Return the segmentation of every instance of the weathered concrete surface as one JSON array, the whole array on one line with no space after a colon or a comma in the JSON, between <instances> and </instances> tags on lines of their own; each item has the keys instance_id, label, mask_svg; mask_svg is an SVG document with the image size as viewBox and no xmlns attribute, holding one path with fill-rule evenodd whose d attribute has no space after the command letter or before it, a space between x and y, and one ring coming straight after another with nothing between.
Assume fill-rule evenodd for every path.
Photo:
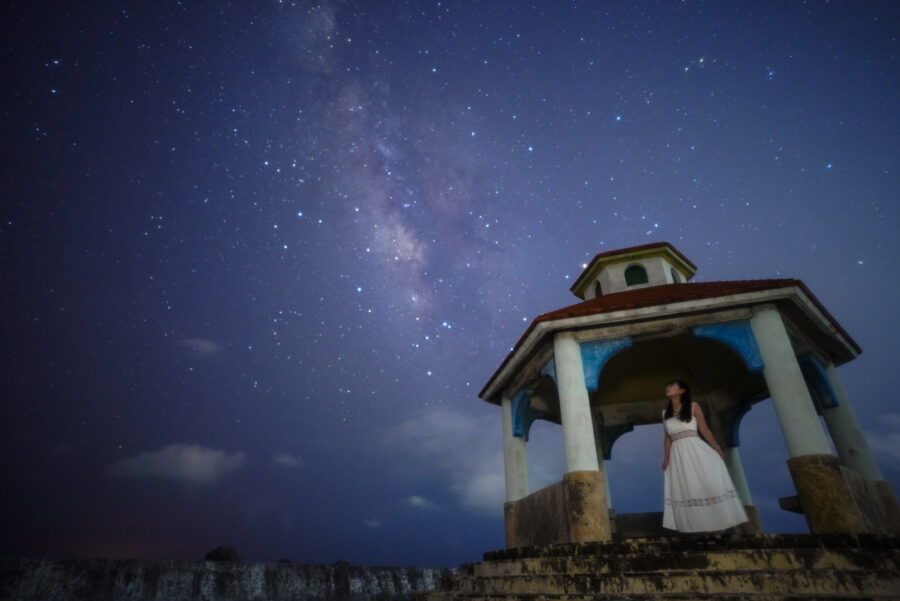
<instances>
[{"instance_id":1,"label":"weathered concrete surface","mask_svg":"<svg viewBox=\"0 0 900 601\"><path fill-rule=\"evenodd\" d=\"M858 491L854 494L855 485L848 481L849 470L842 470L838 457L830 454L814 454L789 458L787 462L800 502L801 507L811 533L841 533L854 534L868 531L865 516L859 505L859 501L864 499L865 495Z\"/></svg>"},{"instance_id":2,"label":"weathered concrete surface","mask_svg":"<svg viewBox=\"0 0 900 601\"><path fill-rule=\"evenodd\" d=\"M598 471L576 471L565 474L562 481L544 488L521 499L504 505L507 548L512 548L541 545L611 540L611 530L605 493L604 474Z\"/></svg>"},{"instance_id":3,"label":"weathered concrete surface","mask_svg":"<svg viewBox=\"0 0 900 601\"><path fill-rule=\"evenodd\" d=\"M892 488L888 482L884 481L874 481L872 484L880 501L885 514L892 536L900 536L900 506Z\"/></svg>"},{"instance_id":4,"label":"weathered concrete surface","mask_svg":"<svg viewBox=\"0 0 900 601\"><path fill-rule=\"evenodd\" d=\"M404 601L412 599L417 591L433 590L452 577L454 569L360 567L342 563L331 565L260 564L255 563L164 561L0 558L0 601L369 601Z\"/></svg>"},{"instance_id":5,"label":"weathered concrete surface","mask_svg":"<svg viewBox=\"0 0 900 601\"><path fill-rule=\"evenodd\" d=\"M762 526L758 509L755 505L744 505L744 509L749 521L736 527L734 531L741 534L754 535L759 535L764 533Z\"/></svg>"},{"instance_id":6,"label":"weathered concrete surface","mask_svg":"<svg viewBox=\"0 0 900 601\"><path fill-rule=\"evenodd\" d=\"M493 601L589 599L593 601L687 599L778 601L805 599L881 599L896 601L900 588L900 539L867 534L858 536L840 535L793 535L733 536L714 549L697 548L696 538L676 537L510 549L486 553L483 563L463 565L449 587L419 595L425 601L470 601L489 599Z\"/></svg>"}]
</instances>

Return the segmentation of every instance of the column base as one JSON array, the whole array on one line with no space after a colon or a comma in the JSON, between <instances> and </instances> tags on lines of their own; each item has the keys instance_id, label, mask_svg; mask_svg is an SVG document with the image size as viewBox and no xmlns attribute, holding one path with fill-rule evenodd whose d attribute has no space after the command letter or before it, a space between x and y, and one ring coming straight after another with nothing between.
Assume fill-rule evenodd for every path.
<instances>
[{"instance_id":1,"label":"column base","mask_svg":"<svg viewBox=\"0 0 900 601\"><path fill-rule=\"evenodd\" d=\"M735 532L739 534L752 535L758 535L763 534L759 513L757 507L754 505L743 505L744 509L748 517L748 521L735 527Z\"/></svg>"},{"instance_id":2,"label":"column base","mask_svg":"<svg viewBox=\"0 0 900 601\"><path fill-rule=\"evenodd\" d=\"M872 481L873 487L883 509L886 520L886 527L892 536L900 536L900 506L892 488L889 483L883 480Z\"/></svg>"},{"instance_id":3,"label":"column base","mask_svg":"<svg viewBox=\"0 0 900 601\"><path fill-rule=\"evenodd\" d=\"M535 492L521 499L504 504L504 512L507 548L612 540L612 536L605 491L604 475L598 471L576 471L565 474L562 481Z\"/></svg>"},{"instance_id":4,"label":"column base","mask_svg":"<svg viewBox=\"0 0 900 601\"><path fill-rule=\"evenodd\" d=\"M850 488L844 479L839 459L833 454L815 454L790 458L787 462L808 527L811 534L832 533L840 533L855 534L867 532L865 520Z\"/></svg>"},{"instance_id":5,"label":"column base","mask_svg":"<svg viewBox=\"0 0 900 601\"><path fill-rule=\"evenodd\" d=\"M605 478L603 472L585 471L577 471L564 474L563 483L566 490L568 516L571 532L571 542L609 541L612 537L607 504Z\"/></svg>"}]
</instances>

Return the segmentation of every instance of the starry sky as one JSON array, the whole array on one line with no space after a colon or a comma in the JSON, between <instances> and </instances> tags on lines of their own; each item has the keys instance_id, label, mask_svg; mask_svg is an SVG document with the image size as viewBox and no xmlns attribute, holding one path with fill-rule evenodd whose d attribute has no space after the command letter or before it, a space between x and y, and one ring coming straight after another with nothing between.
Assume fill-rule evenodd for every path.
<instances>
[{"instance_id":1,"label":"starry sky","mask_svg":"<svg viewBox=\"0 0 900 601\"><path fill-rule=\"evenodd\" d=\"M838 370L887 480L900 492L900 412L897 408L898 270L898 30L900 7L896 2L425 2L160 1L156 2L9 2L3 7L2 132L2 402L0 406L0 555L197 559L219 544L232 544L248 561L453 566L503 546L503 475L500 410L477 399L478 392L535 316L576 302L568 288L595 253L668 240L698 266L697 281L792 277L802 279L863 348L862 357ZM802 517L779 510L777 498L794 494L772 402L762 402L743 420L740 452L767 532L806 531ZM618 440L607 466L617 512L662 511L659 426L645 426ZM531 489L558 481L565 469L560 427L538 421L528 442Z\"/></svg>"}]
</instances>

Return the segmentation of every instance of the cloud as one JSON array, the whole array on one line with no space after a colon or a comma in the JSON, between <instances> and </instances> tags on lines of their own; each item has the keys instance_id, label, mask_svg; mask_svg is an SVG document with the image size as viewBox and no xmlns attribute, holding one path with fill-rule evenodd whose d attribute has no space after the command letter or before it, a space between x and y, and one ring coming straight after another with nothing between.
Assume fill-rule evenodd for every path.
<instances>
[{"instance_id":1,"label":"cloud","mask_svg":"<svg viewBox=\"0 0 900 601\"><path fill-rule=\"evenodd\" d=\"M900 430L900 413L891 413L883 415L879 418L879 422L882 427L889 428L893 430Z\"/></svg>"},{"instance_id":2,"label":"cloud","mask_svg":"<svg viewBox=\"0 0 900 601\"><path fill-rule=\"evenodd\" d=\"M286 453L273 455L273 462L279 465L290 468L297 468L302 467L303 463L302 459Z\"/></svg>"},{"instance_id":3,"label":"cloud","mask_svg":"<svg viewBox=\"0 0 900 601\"><path fill-rule=\"evenodd\" d=\"M875 432L867 432L868 443L880 466L892 468L900 463L900 413L888 413L878 417L878 426Z\"/></svg>"},{"instance_id":4,"label":"cloud","mask_svg":"<svg viewBox=\"0 0 900 601\"><path fill-rule=\"evenodd\" d=\"M869 434L868 441L874 453L882 458L882 465L895 465L900 463L900 432L891 432L887 433L883 433Z\"/></svg>"},{"instance_id":5,"label":"cloud","mask_svg":"<svg viewBox=\"0 0 900 601\"><path fill-rule=\"evenodd\" d=\"M367 519L363 519L362 522L364 525L372 529L381 527L382 525L381 521L376 518L369 518Z\"/></svg>"},{"instance_id":6,"label":"cloud","mask_svg":"<svg viewBox=\"0 0 900 601\"><path fill-rule=\"evenodd\" d=\"M389 448L407 457L421 458L421 464L442 475L464 506L495 512L500 510L505 496L501 441L498 414L495 420L487 420L439 409L433 409L417 413L406 418L386 434L385 441ZM414 507L425 507L430 501L415 494L407 499L407 504Z\"/></svg>"},{"instance_id":7,"label":"cloud","mask_svg":"<svg viewBox=\"0 0 900 601\"><path fill-rule=\"evenodd\" d=\"M212 484L228 473L237 470L247 463L246 455L242 452L228 453L221 450L207 449L198 445L172 444L154 452L148 452L118 461L110 466L109 472L115 477L136 479L155 478L169 479L185 484L198 486Z\"/></svg>"},{"instance_id":8,"label":"cloud","mask_svg":"<svg viewBox=\"0 0 900 601\"><path fill-rule=\"evenodd\" d=\"M415 508L424 509L434 509L439 508L437 504L424 497L417 495L412 495L406 499L406 503L410 506Z\"/></svg>"},{"instance_id":9,"label":"cloud","mask_svg":"<svg viewBox=\"0 0 900 601\"><path fill-rule=\"evenodd\" d=\"M209 356L217 353L222 350L222 346L218 343L211 340L200 338L188 338L176 341L177 344L192 351L197 354Z\"/></svg>"}]
</instances>

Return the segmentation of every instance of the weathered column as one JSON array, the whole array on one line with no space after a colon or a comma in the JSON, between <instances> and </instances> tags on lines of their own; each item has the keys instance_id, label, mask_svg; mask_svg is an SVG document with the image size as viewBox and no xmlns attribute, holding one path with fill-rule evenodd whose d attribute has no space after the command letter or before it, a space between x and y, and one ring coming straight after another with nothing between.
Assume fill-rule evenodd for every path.
<instances>
[{"instance_id":1,"label":"weathered column","mask_svg":"<svg viewBox=\"0 0 900 601\"><path fill-rule=\"evenodd\" d=\"M826 372L833 391L837 397L838 407L822 408L822 414L838 455L843 465L857 472L870 480L880 480L884 479L871 451L833 364L827 363Z\"/></svg>"},{"instance_id":2,"label":"weathered column","mask_svg":"<svg viewBox=\"0 0 900 601\"><path fill-rule=\"evenodd\" d=\"M502 418L504 462L505 472L506 502L516 501L528 495L528 481L526 443L525 438L513 436L513 427L512 404L510 399L504 398L501 406Z\"/></svg>"},{"instance_id":3,"label":"weathered column","mask_svg":"<svg viewBox=\"0 0 900 601\"><path fill-rule=\"evenodd\" d=\"M746 477L743 469L738 447L728 447L723 450L725 464L735 488L748 516L750 522L742 527L742 532L746 534L762 534L762 529L758 511L753 503Z\"/></svg>"},{"instance_id":4,"label":"weathered column","mask_svg":"<svg viewBox=\"0 0 900 601\"><path fill-rule=\"evenodd\" d=\"M890 484L885 480L873 455L834 365L829 362L826 366L826 373L838 402L838 407L823 408L822 413L837 452L842 464L870 481L881 506L881 512L876 512L868 518L880 532L900 537L900 505Z\"/></svg>"},{"instance_id":5,"label":"weathered column","mask_svg":"<svg viewBox=\"0 0 900 601\"><path fill-rule=\"evenodd\" d=\"M751 320L751 326L764 362L764 377L791 457L831 453L826 436L822 428L786 330L777 309L771 306L765 306Z\"/></svg>"},{"instance_id":6,"label":"weathered column","mask_svg":"<svg viewBox=\"0 0 900 601\"><path fill-rule=\"evenodd\" d=\"M593 424L580 347L572 332L559 332L554 339L554 357L567 468L562 484L565 507L564 512L568 542L606 541L612 539L607 504L605 478L599 467Z\"/></svg>"},{"instance_id":7,"label":"weathered column","mask_svg":"<svg viewBox=\"0 0 900 601\"><path fill-rule=\"evenodd\" d=\"M790 454L788 465L806 521L812 533L838 532L843 533L857 533L866 531L862 514L841 472L839 459L831 453L825 433L820 423L787 332L777 309L771 305L765 305L750 321L764 364L763 374Z\"/></svg>"},{"instance_id":8,"label":"weathered column","mask_svg":"<svg viewBox=\"0 0 900 601\"><path fill-rule=\"evenodd\" d=\"M602 473L605 486L606 500L608 509L612 509L610 488L609 484L608 475L605 468L605 460L603 454L602 434L597 424L594 422L594 434L596 442L596 451L598 463L598 470Z\"/></svg>"},{"instance_id":9,"label":"weathered column","mask_svg":"<svg viewBox=\"0 0 900 601\"><path fill-rule=\"evenodd\" d=\"M554 339L554 356L565 450L567 472L580 471L595 471L599 469L587 388L585 382L580 347L572 332L559 332Z\"/></svg>"},{"instance_id":10,"label":"weathered column","mask_svg":"<svg viewBox=\"0 0 900 601\"><path fill-rule=\"evenodd\" d=\"M724 449L724 460L730 477L737 493L743 505L753 505L751 496L742 465L738 449L737 447L728 447Z\"/></svg>"}]
</instances>

